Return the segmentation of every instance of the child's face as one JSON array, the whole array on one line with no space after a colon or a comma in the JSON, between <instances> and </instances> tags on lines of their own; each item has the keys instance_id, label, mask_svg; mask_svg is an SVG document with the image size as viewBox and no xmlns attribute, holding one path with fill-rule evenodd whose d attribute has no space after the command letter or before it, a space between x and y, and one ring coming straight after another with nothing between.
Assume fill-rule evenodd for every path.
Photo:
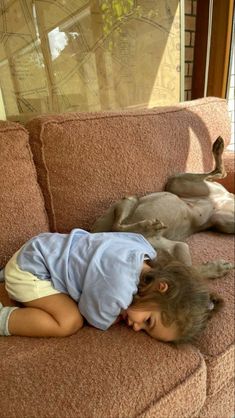
<instances>
[{"instance_id":1,"label":"child's face","mask_svg":"<svg viewBox=\"0 0 235 418\"><path fill-rule=\"evenodd\" d=\"M168 342L176 340L178 336L177 331L175 323L168 327L164 326L162 322L161 317L160 311L146 311L129 308L127 310L123 311L122 315L123 319L127 322L128 326L130 326L136 331L144 330L146 332L152 337L158 340Z\"/></svg>"}]
</instances>

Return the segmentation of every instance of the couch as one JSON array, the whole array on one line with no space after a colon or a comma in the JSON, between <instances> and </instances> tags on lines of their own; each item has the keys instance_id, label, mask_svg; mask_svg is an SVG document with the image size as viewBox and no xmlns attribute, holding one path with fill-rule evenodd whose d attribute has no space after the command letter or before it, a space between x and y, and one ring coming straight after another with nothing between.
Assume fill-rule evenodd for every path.
<instances>
[{"instance_id":1,"label":"couch","mask_svg":"<svg viewBox=\"0 0 235 418\"><path fill-rule=\"evenodd\" d=\"M76 227L88 229L110 204L124 195L135 194L139 195L162 190L168 176L183 171L201 172L211 170L213 163L211 152L212 143L220 134L228 145L230 138L230 123L226 100L211 97L178 104L174 106L140 110L92 113L74 113L38 116L25 125L4 121L0 121L0 161L1 171L0 194L1 198L0 219L1 236L0 243L0 266L4 265L14 252L29 238L43 231L56 231L65 233ZM224 298L225 304L221 312L211 319L206 329L195 344L174 345L159 342L140 332L136 333L122 324L116 324L104 333L87 325L75 335L65 338L50 338L0 337L0 418L7 418L232 418L234 406L234 295L233 276L232 272L223 278L214 281L209 285ZM234 260L234 237L210 231L196 234L188 239L195 263L218 258ZM228 177L222 181L230 192L234 192L234 153L224 152ZM0 287L0 300L4 304L15 304L7 298L3 282Z\"/></svg>"}]
</instances>

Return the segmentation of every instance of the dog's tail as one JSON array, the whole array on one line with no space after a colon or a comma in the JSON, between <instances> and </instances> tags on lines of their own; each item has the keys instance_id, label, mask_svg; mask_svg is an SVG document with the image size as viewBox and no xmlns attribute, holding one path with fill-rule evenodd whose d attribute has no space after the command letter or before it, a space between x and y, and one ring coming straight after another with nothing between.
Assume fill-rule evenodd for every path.
<instances>
[{"instance_id":1,"label":"dog's tail","mask_svg":"<svg viewBox=\"0 0 235 418\"><path fill-rule=\"evenodd\" d=\"M5 281L4 268L0 269L0 282L4 282Z\"/></svg>"}]
</instances>

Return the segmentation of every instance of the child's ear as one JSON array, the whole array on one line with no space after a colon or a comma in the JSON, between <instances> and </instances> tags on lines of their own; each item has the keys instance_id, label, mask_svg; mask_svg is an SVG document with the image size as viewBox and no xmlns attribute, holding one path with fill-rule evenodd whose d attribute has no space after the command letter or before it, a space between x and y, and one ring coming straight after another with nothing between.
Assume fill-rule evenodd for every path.
<instances>
[{"instance_id":1,"label":"child's ear","mask_svg":"<svg viewBox=\"0 0 235 418\"><path fill-rule=\"evenodd\" d=\"M165 293L168 289L168 283L164 282L165 281L160 281L157 285L157 290L161 293Z\"/></svg>"},{"instance_id":2,"label":"child's ear","mask_svg":"<svg viewBox=\"0 0 235 418\"><path fill-rule=\"evenodd\" d=\"M169 288L168 283L163 280L160 280L160 281L154 284L154 289L160 292L161 293L165 293L168 289ZM145 285L149 285L149 284L153 283L154 279L154 275L150 274L152 273L150 272L144 275L144 281Z\"/></svg>"}]
</instances>

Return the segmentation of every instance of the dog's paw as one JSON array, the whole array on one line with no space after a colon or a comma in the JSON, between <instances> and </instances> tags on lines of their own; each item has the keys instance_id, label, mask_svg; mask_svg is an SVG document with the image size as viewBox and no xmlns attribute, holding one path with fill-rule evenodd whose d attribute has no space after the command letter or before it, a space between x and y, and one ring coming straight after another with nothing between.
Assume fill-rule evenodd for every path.
<instances>
[{"instance_id":1,"label":"dog's paw","mask_svg":"<svg viewBox=\"0 0 235 418\"><path fill-rule=\"evenodd\" d=\"M203 263L203 267L207 270L208 273L207 277L210 278L219 278L224 276L228 273L235 268L235 265L227 261L221 259L217 259L219 260L210 261Z\"/></svg>"},{"instance_id":2,"label":"dog's paw","mask_svg":"<svg viewBox=\"0 0 235 418\"><path fill-rule=\"evenodd\" d=\"M222 154L224 150L224 141L222 137L220 136L219 136L214 143L212 149L213 153L217 155Z\"/></svg>"},{"instance_id":3,"label":"dog's paw","mask_svg":"<svg viewBox=\"0 0 235 418\"><path fill-rule=\"evenodd\" d=\"M152 226L153 230L158 231L156 230L166 229L167 227L164 223L157 219L156 219L152 221Z\"/></svg>"},{"instance_id":4,"label":"dog's paw","mask_svg":"<svg viewBox=\"0 0 235 418\"><path fill-rule=\"evenodd\" d=\"M220 172L219 170L218 172L211 175L210 177L210 175L205 179L208 181L215 181L217 179L221 179L226 177L227 175L227 173L223 167Z\"/></svg>"},{"instance_id":5,"label":"dog's paw","mask_svg":"<svg viewBox=\"0 0 235 418\"><path fill-rule=\"evenodd\" d=\"M164 223L157 219L153 219L155 220L147 220L143 221L142 226L144 230L144 232L148 234L149 236L152 235L156 234L156 232L160 231L167 228L167 227Z\"/></svg>"},{"instance_id":6,"label":"dog's paw","mask_svg":"<svg viewBox=\"0 0 235 418\"><path fill-rule=\"evenodd\" d=\"M125 196L121 199L122 201L127 200L137 202L138 201L138 197L134 195L130 195L132 196Z\"/></svg>"}]
</instances>

